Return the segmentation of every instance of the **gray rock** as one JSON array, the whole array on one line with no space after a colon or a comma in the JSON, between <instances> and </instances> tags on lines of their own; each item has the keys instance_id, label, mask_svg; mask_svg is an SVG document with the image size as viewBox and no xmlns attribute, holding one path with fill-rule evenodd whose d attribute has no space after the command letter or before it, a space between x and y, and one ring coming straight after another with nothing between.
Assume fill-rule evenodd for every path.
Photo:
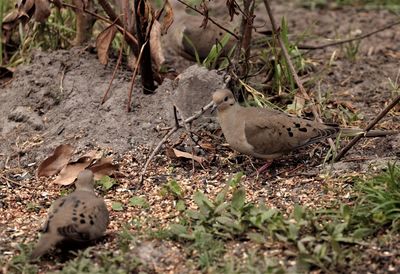
<instances>
[{"instance_id":1,"label":"gray rock","mask_svg":"<svg viewBox=\"0 0 400 274\"><path fill-rule=\"evenodd\" d=\"M226 87L226 74L213 70L211 71L197 65L193 65L188 68L182 73L178 75L172 84L172 90L169 101L171 111L170 116L171 121L173 121L173 106L175 105L182 114L185 119L193 115L199 111L212 100L212 93L217 89ZM195 125L211 122L215 114L207 111L204 115L194 122ZM167 84L171 87L171 83Z\"/></svg>"}]
</instances>

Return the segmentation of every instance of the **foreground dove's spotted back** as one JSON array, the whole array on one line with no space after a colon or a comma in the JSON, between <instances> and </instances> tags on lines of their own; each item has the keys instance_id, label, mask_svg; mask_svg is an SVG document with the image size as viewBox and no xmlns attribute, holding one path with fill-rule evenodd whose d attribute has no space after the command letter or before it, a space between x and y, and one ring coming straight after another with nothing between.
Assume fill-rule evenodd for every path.
<instances>
[{"instance_id":1,"label":"foreground dove's spotted back","mask_svg":"<svg viewBox=\"0 0 400 274\"><path fill-rule=\"evenodd\" d=\"M242 107L236 101L231 91L227 89L219 89L213 95L213 102L218 111L218 120L227 141L231 147L239 152L263 159L273 159L298 148L304 146L332 137L336 137L339 133L345 136L361 134L364 134L363 130L354 128L340 128L337 126L318 122L289 115L285 113L264 108L248 107ZM391 134L396 134L399 132L374 130L367 133L365 137L372 137L385 136Z\"/></svg>"},{"instance_id":2,"label":"foreground dove's spotted back","mask_svg":"<svg viewBox=\"0 0 400 274\"><path fill-rule=\"evenodd\" d=\"M109 223L109 213L103 199L96 196L94 190L94 186L93 173L89 170L84 170L79 174L75 184L76 188L74 192L65 197L60 198L53 203L49 210L47 218L43 227L41 236L31 255L31 260L41 256L58 243L64 240L83 242L90 241L102 237Z\"/></svg>"}]
</instances>

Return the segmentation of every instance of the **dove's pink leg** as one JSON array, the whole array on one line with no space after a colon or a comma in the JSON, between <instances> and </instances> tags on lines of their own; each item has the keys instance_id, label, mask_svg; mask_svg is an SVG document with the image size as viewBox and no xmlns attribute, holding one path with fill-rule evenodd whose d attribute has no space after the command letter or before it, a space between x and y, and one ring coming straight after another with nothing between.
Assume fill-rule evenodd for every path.
<instances>
[{"instance_id":1,"label":"dove's pink leg","mask_svg":"<svg viewBox=\"0 0 400 274\"><path fill-rule=\"evenodd\" d=\"M258 174L265 172L270 167L273 162L273 160L267 160L265 164L260 168L257 171Z\"/></svg>"}]
</instances>

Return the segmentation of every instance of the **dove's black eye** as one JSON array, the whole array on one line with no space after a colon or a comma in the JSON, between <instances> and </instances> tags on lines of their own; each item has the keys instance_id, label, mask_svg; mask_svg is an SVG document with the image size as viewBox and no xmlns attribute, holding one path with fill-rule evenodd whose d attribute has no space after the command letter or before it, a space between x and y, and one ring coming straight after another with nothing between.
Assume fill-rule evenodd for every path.
<instances>
[{"instance_id":1,"label":"dove's black eye","mask_svg":"<svg viewBox=\"0 0 400 274\"><path fill-rule=\"evenodd\" d=\"M224 101L228 101L228 97L226 97L225 96Z\"/></svg>"}]
</instances>

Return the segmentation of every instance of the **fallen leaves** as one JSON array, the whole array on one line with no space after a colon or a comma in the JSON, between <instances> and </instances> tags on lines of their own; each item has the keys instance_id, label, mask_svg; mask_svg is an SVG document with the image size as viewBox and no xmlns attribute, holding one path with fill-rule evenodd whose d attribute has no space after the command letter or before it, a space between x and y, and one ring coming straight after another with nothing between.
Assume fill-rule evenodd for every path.
<instances>
[{"instance_id":1,"label":"fallen leaves","mask_svg":"<svg viewBox=\"0 0 400 274\"><path fill-rule=\"evenodd\" d=\"M52 176L56 174L66 166L72 156L74 150L72 146L68 144L64 144L57 147L52 155L46 159L40 164L38 168L37 175L38 177L45 176Z\"/></svg>"},{"instance_id":2,"label":"fallen leaves","mask_svg":"<svg viewBox=\"0 0 400 274\"><path fill-rule=\"evenodd\" d=\"M166 34L169 28L172 24L174 20L174 15L172 7L168 0L166 0L162 9L158 12L156 13L160 14L163 12L165 12L165 14L161 23L161 33L162 35ZM160 16L156 16L157 18Z\"/></svg>"},{"instance_id":3,"label":"fallen leaves","mask_svg":"<svg viewBox=\"0 0 400 274\"><path fill-rule=\"evenodd\" d=\"M104 176L109 176L119 167L111 162L114 160L110 157L106 158L102 158L102 153L95 150L89 151L75 161L71 161L74 149L70 144L64 144L57 147L52 155L44 160L38 167L37 176L39 177L44 176L48 177L58 174L53 183L64 185L69 185L73 183L81 171L87 168L94 173L94 177L97 181Z\"/></svg>"},{"instance_id":4,"label":"fallen leaves","mask_svg":"<svg viewBox=\"0 0 400 274\"><path fill-rule=\"evenodd\" d=\"M202 165L206 160L204 157L199 156L173 148L169 148L168 150L167 148L167 155L171 158L184 158L193 160L197 162Z\"/></svg>"},{"instance_id":5,"label":"fallen leaves","mask_svg":"<svg viewBox=\"0 0 400 274\"><path fill-rule=\"evenodd\" d=\"M55 183L63 185L69 185L73 183L77 177L80 172L88 167L95 159L96 155L95 156L96 151L90 151L76 161L70 162L63 168L57 177L54 182Z\"/></svg>"}]
</instances>

